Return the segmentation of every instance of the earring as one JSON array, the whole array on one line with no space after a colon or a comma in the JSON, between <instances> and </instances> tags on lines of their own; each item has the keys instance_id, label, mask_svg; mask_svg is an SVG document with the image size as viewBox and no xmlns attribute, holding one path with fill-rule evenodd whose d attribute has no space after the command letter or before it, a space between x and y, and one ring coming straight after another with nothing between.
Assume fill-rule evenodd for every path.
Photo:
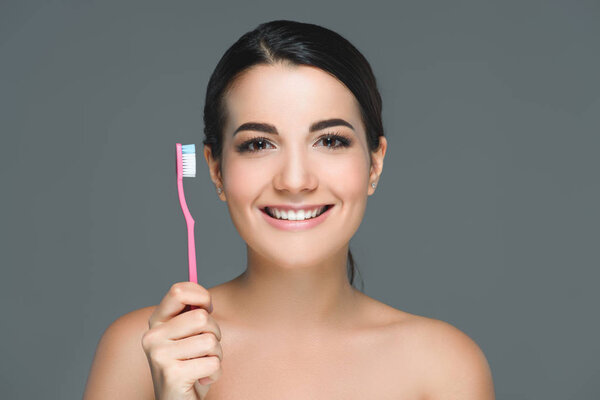
<instances>
[{"instance_id":1,"label":"earring","mask_svg":"<svg viewBox=\"0 0 600 400\"><path fill-rule=\"evenodd\" d=\"M372 188L374 189L376 187L376 183L372 182L374 183L371 183Z\"/></svg>"},{"instance_id":2,"label":"earring","mask_svg":"<svg viewBox=\"0 0 600 400\"><path fill-rule=\"evenodd\" d=\"M217 188L217 193L220 195L222 192L222 188L220 187Z\"/></svg>"}]
</instances>

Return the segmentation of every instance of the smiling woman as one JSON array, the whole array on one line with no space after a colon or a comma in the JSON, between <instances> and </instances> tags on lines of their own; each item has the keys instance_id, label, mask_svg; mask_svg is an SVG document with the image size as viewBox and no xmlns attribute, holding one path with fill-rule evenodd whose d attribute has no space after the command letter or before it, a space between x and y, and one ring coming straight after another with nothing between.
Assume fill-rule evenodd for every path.
<instances>
[{"instance_id":1,"label":"smiling woman","mask_svg":"<svg viewBox=\"0 0 600 400\"><path fill-rule=\"evenodd\" d=\"M174 284L159 305L131 312L112 323L101 340L87 386L86 398L149 398L148 392L161 399L438 399L489 400L494 398L491 374L485 357L475 342L449 323L396 309L369 297L353 287L355 269L348 243L362 222L369 196L373 194L382 173L387 144L381 119L381 99L373 72L364 56L342 36L318 25L282 20L267 22L245 34L224 53L208 83L204 114L204 155L219 198L226 203L236 229L247 245L247 265L241 276L209 289L187 281ZM120 362L127 366L129 380L117 382ZM201 308L185 312L190 304Z\"/></svg>"}]
</instances>

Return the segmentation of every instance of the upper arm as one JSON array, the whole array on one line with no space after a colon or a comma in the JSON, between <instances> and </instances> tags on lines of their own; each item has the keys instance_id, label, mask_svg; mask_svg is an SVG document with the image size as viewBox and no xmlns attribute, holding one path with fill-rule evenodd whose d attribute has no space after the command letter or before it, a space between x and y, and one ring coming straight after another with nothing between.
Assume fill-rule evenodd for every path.
<instances>
[{"instance_id":1,"label":"upper arm","mask_svg":"<svg viewBox=\"0 0 600 400\"><path fill-rule=\"evenodd\" d=\"M432 320L430 329L427 329L426 372L428 398L438 400L494 400L495 396L491 371L485 355L478 345L467 335L450 324L439 320Z\"/></svg>"},{"instance_id":2,"label":"upper arm","mask_svg":"<svg viewBox=\"0 0 600 400\"><path fill-rule=\"evenodd\" d=\"M98 344L87 381L84 394L84 400L108 399L134 399L147 400L154 399L154 392L150 368L144 351L141 342L143 334L148 328L149 307L134 311L120 317L110 324L101 337Z\"/></svg>"}]
</instances>

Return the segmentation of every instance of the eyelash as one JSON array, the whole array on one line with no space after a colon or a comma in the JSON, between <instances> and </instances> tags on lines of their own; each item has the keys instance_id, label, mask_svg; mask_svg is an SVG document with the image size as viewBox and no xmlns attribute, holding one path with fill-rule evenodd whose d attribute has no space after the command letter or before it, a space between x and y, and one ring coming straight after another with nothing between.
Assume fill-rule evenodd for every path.
<instances>
[{"instance_id":1,"label":"eyelash","mask_svg":"<svg viewBox=\"0 0 600 400\"><path fill-rule=\"evenodd\" d=\"M331 139L340 141L341 145L337 146L324 146L328 148L328 149L333 150L350 147L352 143L352 140L341 135L336 132L332 133L328 133L320 137L317 141L317 143L322 141L326 139ZM254 144L258 142L266 142L270 143L269 139L262 136L250 139L242 143L236 147L238 152L243 153L245 152L252 153L258 152L266 149L249 150L248 147L250 144Z\"/></svg>"}]
</instances>

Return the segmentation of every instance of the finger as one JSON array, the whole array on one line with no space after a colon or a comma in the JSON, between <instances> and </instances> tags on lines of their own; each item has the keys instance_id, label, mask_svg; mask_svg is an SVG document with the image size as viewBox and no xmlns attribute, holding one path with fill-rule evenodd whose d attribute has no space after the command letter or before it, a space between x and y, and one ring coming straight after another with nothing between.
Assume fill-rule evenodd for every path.
<instances>
[{"instance_id":1,"label":"finger","mask_svg":"<svg viewBox=\"0 0 600 400\"><path fill-rule=\"evenodd\" d=\"M219 326L213 317L204 309L197 309L179 315L171 319L168 324L164 324L166 333L165 337L171 340L177 340L203 333L213 333L218 340L220 341L222 337L221 331ZM156 329L160 330L161 326Z\"/></svg>"},{"instance_id":2,"label":"finger","mask_svg":"<svg viewBox=\"0 0 600 400\"><path fill-rule=\"evenodd\" d=\"M175 362L180 364L177 368L183 372L185 381L196 381L205 377L209 377L218 376L221 365L221 360L215 356L209 356L205 357L196 358Z\"/></svg>"},{"instance_id":3,"label":"finger","mask_svg":"<svg viewBox=\"0 0 600 400\"><path fill-rule=\"evenodd\" d=\"M202 378L197 381L202 385L209 385L215 382L219 379L222 374L222 368L219 369L219 370L212 374L207 377Z\"/></svg>"},{"instance_id":4,"label":"finger","mask_svg":"<svg viewBox=\"0 0 600 400\"><path fill-rule=\"evenodd\" d=\"M217 356L222 362L223 356L222 347L219 341L213 333L206 333L204 334L198 335L175 341L170 342L165 347L164 351L169 354L169 358L177 360L185 360L209 356Z\"/></svg>"},{"instance_id":5,"label":"finger","mask_svg":"<svg viewBox=\"0 0 600 400\"><path fill-rule=\"evenodd\" d=\"M176 282L170 289L153 312L149 319L149 325L150 329L157 325L167 321L181 313L187 305L196 305L206 309L210 308L212 299L209 291L200 285L194 282Z\"/></svg>"}]
</instances>

